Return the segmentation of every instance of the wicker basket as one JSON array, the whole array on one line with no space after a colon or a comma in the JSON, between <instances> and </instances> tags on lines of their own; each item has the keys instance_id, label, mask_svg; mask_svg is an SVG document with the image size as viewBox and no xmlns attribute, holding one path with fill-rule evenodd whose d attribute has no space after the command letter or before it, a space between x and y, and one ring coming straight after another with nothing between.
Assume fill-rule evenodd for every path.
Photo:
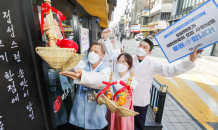
<instances>
[{"instance_id":1,"label":"wicker basket","mask_svg":"<svg viewBox=\"0 0 218 130\"><path fill-rule=\"evenodd\" d=\"M75 55L75 49L73 48L66 48L50 47L37 47L36 49L36 53L41 56L41 58L45 60L52 68L56 69L60 69L63 65L67 63L70 58L72 58L73 55Z\"/></svg>"},{"instance_id":2,"label":"wicker basket","mask_svg":"<svg viewBox=\"0 0 218 130\"><path fill-rule=\"evenodd\" d=\"M69 71L73 69L81 60L84 55L80 55L76 53L74 53L73 57L68 60L66 64L65 64L61 67L60 71Z\"/></svg>"},{"instance_id":3,"label":"wicker basket","mask_svg":"<svg viewBox=\"0 0 218 130\"><path fill-rule=\"evenodd\" d=\"M117 109L119 109L119 116L122 117L134 116L139 114L139 113L128 109L124 107L121 106Z\"/></svg>"},{"instance_id":4,"label":"wicker basket","mask_svg":"<svg viewBox=\"0 0 218 130\"><path fill-rule=\"evenodd\" d=\"M99 95L94 91L95 96L97 100L97 102L99 105L100 107L103 103L104 105L104 101L103 97L100 97L100 95L97 99L97 95Z\"/></svg>"},{"instance_id":5,"label":"wicker basket","mask_svg":"<svg viewBox=\"0 0 218 130\"><path fill-rule=\"evenodd\" d=\"M108 107L106 108L109 108L112 113L115 113L117 111L118 107L118 103L109 99L103 94L103 98L106 106Z\"/></svg>"}]
</instances>

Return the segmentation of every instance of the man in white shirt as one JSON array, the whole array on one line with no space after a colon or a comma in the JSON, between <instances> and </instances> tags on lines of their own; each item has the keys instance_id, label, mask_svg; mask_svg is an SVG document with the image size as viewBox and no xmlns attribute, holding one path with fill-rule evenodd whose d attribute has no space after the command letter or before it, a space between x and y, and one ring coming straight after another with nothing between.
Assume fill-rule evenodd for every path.
<instances>
[{"instance_id":1,"label":"man in white shirt","mask_svg":"<svg viewBox=\"0 0 218 130\"><path fill-rule=\"evenodd\" d=\"M147 55L150 55L154 46L152 41L149 39L144 39L139 45L136 49L137 49L137 55L133 57L133 65L132 70L136 71L135 72L135 76L138 83L139 84L137 89L133 91L133 101L134 111L138 112L141 114L135 116L135 130L144 130L144 125L146 117L148 105L150 104L150 91L153 78L153 73L159 74L159 75L167 77L173 77L181 74L186 72L195 67L195 65L194 61L198 58L198 54L202 52L204 50L201 50L197 52L197 47L194 51L190 56L190 58L182 61L178 64L170 65L165 65L157 62L151 59L147 58ZM113 55L119 55L119 53L115 51L112 47L112 45L109 39L110 31L109 29L105 29L104 31L103 29L103 36L105 41L105 45L108 52L110 56L117 57Z\"/></svg>"}]
</instances>

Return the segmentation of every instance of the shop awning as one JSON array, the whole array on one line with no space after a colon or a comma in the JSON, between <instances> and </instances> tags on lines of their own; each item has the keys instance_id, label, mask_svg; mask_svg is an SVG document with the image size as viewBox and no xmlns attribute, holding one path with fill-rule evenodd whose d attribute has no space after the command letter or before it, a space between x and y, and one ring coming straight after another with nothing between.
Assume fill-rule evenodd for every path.
<instances>
[{"instance_id":1,"label":"shop awning","mask_svg":"<svg viewBox=\"0 0 218 130\"><path fill-rule=\"evenodd\" d=\"M95 16L99 18L99 23L101 27L108 28L108 13L107 0L77 0L77 1L91 16Z\"/></svg>"},{"instance_id":2,"label":"shop awning","mask_svg":"<svg viewBox=\"0 0 218 130\"><path fill-rule=\"evenodd\" d=\"M138 31L130 31L133 32L140 32Z\"/></svg>"}]
</instances>

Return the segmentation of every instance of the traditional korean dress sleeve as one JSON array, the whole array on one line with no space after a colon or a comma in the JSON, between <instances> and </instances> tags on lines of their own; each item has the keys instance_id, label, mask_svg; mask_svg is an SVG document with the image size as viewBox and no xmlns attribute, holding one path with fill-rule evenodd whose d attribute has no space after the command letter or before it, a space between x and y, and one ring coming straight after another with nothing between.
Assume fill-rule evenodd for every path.
<instances>
[{"instance_id":1,"label":"traditional korean dress sleeve","mask_svg":"<svg viewBox=\"0 0 218 130\"><path fill-rule=\"evenodd\" d=\"M104 44L109 55L109 56L115 60L117 59L117 58L120 54L120 53L113 49L112 44L109 38L105 41L104 40Z\"/></svg>"},{"instance_id":2,"label":"traditional korean dress sleeve","mask_svg":"<svg viewBox=\"0 0 218 130\"><path fill-rule=\"evenodd\" d=\"M187 60L184 60L177 64L167 65L159 63L154 61L154 73L156 73L162 76L169 77L173 77L179 75L188 71L195 67L195 62L191 62L190 59L185 59Z\"/></svg>"},{"instance_id":3,"label":"traditional korean dress sleeve","mask_svg":"<svg viewBox=\"0 0 218 130\"><path fill-rule=\"evenodd\" d=\"M102 89L106 87L104 86L106 85L102 84L102 81L104 81L108 82L109 80L110 75L111 71L112 70L108 67L104 69L99 72L88 72L84 70L82 70L82 74L81 79L78 79L74 80L74 83L77 84L84 86L86 86L90 88L98 89Z\"/></svg>"}]
</instances>

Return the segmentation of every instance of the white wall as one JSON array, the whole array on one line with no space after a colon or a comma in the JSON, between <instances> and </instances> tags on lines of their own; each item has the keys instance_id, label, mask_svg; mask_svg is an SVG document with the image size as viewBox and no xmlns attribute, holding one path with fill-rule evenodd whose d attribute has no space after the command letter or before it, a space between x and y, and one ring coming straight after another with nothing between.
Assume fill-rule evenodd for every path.
<instances>
[{"instance_id":1,"label":"white wall","mask_svg":"<svg viewBox=\"0 0 218 130\"><path fill-rule=\"evenodd\" d=\"M165 21L158 21L159 25L158 23L158 28L161 29L166 29L168 25L169 24Z\"/></svg>"},{"instance_id":2,"label":"white wall","mask_svg":"<svg viewBox=\"0 0 218 130\"><path fill-rule=\"evenodd\" d=\"M172 12L173 3L162 3L161 8L161 12Z\"/></svg>"}]
</instances>

